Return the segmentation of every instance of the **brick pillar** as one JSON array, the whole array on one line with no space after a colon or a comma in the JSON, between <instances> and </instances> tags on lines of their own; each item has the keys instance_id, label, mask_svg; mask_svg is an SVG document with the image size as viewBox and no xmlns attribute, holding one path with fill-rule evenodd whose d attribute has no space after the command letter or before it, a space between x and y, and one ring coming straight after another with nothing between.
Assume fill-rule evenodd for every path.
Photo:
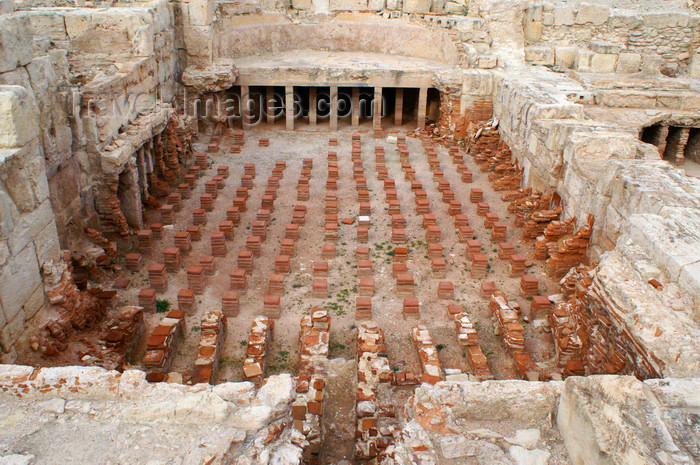
<instances>
[{"instance_id":1,"label":"brick pillar","mask_svg":"<svg viewBox=\"0 0 700 465\"><path fill-rule=\"evenodd\" d=\"M684 155L685 149L687 145L690 132L690 127L685 127L681 129L678 143L676 147L675 154L675 163L679 166L683 166L685 157Z\"/></svg>"},{"instance_id":2,"label":"brick pillar","mask_svg":"<svg viewBox=\"0 0 700 465\"><path fill-rule=\"evenodd\" d=\"M426 123L427 103L428 92L428 88L421 87L419 91L418 111L417 120L417 127L420 129L424 128Z\"/></svg>"},{"instance_id":3,"label":"brick pillar","mask_svg":"<svg viewBox=\"0 0 700 465\"><path fill-rule=\"evenodd\" d=\"M294 130L294 90L293 86L285 86L285 105L286 127L287 130Z\"/></svg>"},{"instance_id":4,"label":"brick pillar","mask_svg":"<svg viewBox=\"0 0 700 465\"><path fill-rule=\"evenodd\" d=\"M330 86L330 131L337 131L338 127L338 86Z\"/></svg>"},{"instance_id":5,"label":"brick pillar","mask_svg":"<svg viewBox=\"0 0 700 465\"><path fill-rule=\"evenodd\" d=\"M317 122L317 97L316 99L317 87L309 87L309 122L310 126L316 126Z\"/></svg>"},{"instance_id":6,"label":"brick pillar","mask_svg":"<svg viewBox=\"0 0 700 465\"><path fill-rule=\"evenodd\" d=\"M267 115L266 116L268 125L274 124L275 118L274 119L275 114L274 101L274 87L268 86L266 89L266 104L265 106Z\"/></svg>"},{"instance_id":7,"label":"brick pillar","mask_svg":"<svg viewBox=\"0 0 700 465\"><path fill-rule=\"evenodd\" d=\"M376 131L381 130L382 98L382 87L374 87L373 114L373 129Z\"/></svg>"},{"instance_id":8,"label":"brick pillar","mask_svg":"<svg viewBox=\"0 0 700 465\"><path fill-rule=\"evenodd\" d=\"M669 126L663 126L659 128L659 132L656 139L655 144L658 147L660 158L663 158L665 151L667 143L667 139L669 131Z\"/></svg>"},{"instance_id":9,"label":"brick pillar","mask_svg":"<svg viewBox=\"0 0 700 465\"><path fill-rule=\"evenodd\" d=\"M395 126L401 126L403 122L403 92L404 92L403 88L397 88L396 91L395 112L394 117L394 122Z\"/></svg>"},{"instance_id":10,"label":"brick pillar","mask_svg":"<svg viewBox=\"0 0 700 465\"><path fill-rule=\"evenodd\" d=\"M360 115L359 113L360 109L359 88L354 86L352 89L352 126L359 126L359 121Z\"/></svg>"}]
</instances>

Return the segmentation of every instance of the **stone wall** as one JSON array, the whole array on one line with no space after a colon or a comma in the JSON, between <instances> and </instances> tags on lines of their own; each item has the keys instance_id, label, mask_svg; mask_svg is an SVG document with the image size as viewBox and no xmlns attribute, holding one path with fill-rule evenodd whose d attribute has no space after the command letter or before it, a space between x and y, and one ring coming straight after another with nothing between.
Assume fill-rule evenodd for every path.
<instances>
[{"instance_id":1,"label":"stone wall","mask_svg":"<svg viewBox=\"0 0 700 465\"><path fill-rule=\"evenodd\" d=\"M45 55L36 57L27 16L21 13L11 13L9 8L8 14L0 15L0 347L0 360L13 361L16 355L14 345L31 319L44 307L45 299L41 273L42 263L59 258L59 245L56 222L50 199L50 187L47 181L47 171L56 165L64 150L70 151L70 130L60 115L52 93L57 87L51 57Z\"/></svg>"},{"instance_id":2,"label":"stone wall","mask_svg":"<svg viewBox=\"0 0 700 465\"><path fill-rule=\"evenodd\" d=\"M523 25L526 42L525 59L531 63L554 66L588 72L629 74L640 72L651 74L661 72L669 76L688 74L698 76L696 66L691 65L700 46L700 14L693 14L686 11L645 11L610 8L605 5L585 3L562 4L542 3L537 2L526 6Z\"/></svg>"}]
</instances>

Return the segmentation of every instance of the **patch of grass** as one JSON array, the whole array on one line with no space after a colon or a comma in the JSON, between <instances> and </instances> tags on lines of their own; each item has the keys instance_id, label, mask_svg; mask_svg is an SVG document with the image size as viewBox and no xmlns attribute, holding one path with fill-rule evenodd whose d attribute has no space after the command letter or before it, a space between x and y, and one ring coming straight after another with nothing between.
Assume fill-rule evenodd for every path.
<instances>
[{"instance_id":1,"label":"patch of grass","mask_svg":"<svg viewBox=\"0 0 700 465\"><path fill-rule=\"evenodd\" d=\"M158 299L156 302L156 313L167 313L169 310L172 304L166 299Z\"/></svg>"}]
</instances>

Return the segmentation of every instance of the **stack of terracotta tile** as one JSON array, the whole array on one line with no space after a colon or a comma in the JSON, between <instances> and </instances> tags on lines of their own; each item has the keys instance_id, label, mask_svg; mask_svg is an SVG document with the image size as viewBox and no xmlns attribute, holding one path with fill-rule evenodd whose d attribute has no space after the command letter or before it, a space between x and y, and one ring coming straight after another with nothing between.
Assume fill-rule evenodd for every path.
<instances>
[{"instance_id":1,"label":"stack of terracotta tile","mask_svg":"<svg viewBox=\"0 0 700 465\"><path fill-rule=\"evenodd\" d=\"M131 271L138 271L142 268L143 262L141 254L132 252L127 254L125 258L126 262L126 268Z\"/></svg>"},{"instance_id":2,"label":"stack of terracotta tile","mask_svg":"<svg viewBox=\"0 0 700 465\"><path fill-rule=\"evenodd\" d=\"M137 233L137 246L140 251L144 253L147 253L151 251L153 247L153 232L149 229L147 230L139 230Z\"/></svg>"},{"instance_id":3,"label":"stack of terracotta tile","mask_svg":"<svg viewBox=\"0 0 700 465\"><path fill-rule=\"evenodd\" d=\"M165 316L155 328L147 340L147 344L146 351L141 361L141 365L147 373L167 373L171 364L177 349L177 345L183 337L185 332L184 325L184 313L178 310L172 310Z\"/></svg>"},{"instance_id":4,"label":"stack of terracotta tile","mask_svg":"<svg viewBox=\"0 0 700 465\"><path fill-rule=\"evenodd\" d=\"M481 279L487 276L489 266L487 256L481 253L475 253L471 255L472 260L471 269L471 277L474 279Z\"/></svg>"},{"instance_id":5,"label":"stack of terracotta tile","mask_svg":"<svg viewBox=\"0 0 700 465\"><path fill-rule=\"evenodd\" d=\"M470 192L470 202L475 204L482 203L483 201L483 190L480 188L472 188Z\"/></svg>"},{"instance_id":6,"label":"stack of terracotta tile","mask_svg":"<svg viewBox=\"0 0 700 465\"><path fill-rule=\"evenodd\" d=\"M481 241L474 239L468 239L466 242L467 246L466 247L465 255L467 259L471 259L474 254L481 253L482 246Z\"/></svg>"},{"instance_id":7,"label":"stack of terracotta tile","mask_svg":"<svg viewBox=\"0 0 700 465\"><path fill-rule=\"evenodd\" d=\"M200 195L200 207L206 212L212 212L214 208L214 200L212 195L208 193L204 193Z\"/></svg>"},{"instance_id":8,"label":"stack of terracotta tile","mask_svg":"<svg viewBox=\"0 0 700 465\"><path fill-rule=\"evenodd\" d=\"M193 212L193 223L196 225L205 225L207 224L207 220L206 211L205 209L194 209Z\"/></svg>"},{"instance_id":9,"label":"stack of terracotta tile","mask_svg":"<svg viewBox=\"0 0 700 465\"><path fill-rule=\"evenodd\" d=\"M438 299L449 300L454 299L454 286L453 282L449 281L442 281L438 283L437 295Z\"/></svg>"},{"instance_id":10,"label":"stack of terracotta tile","mask_svg":"<svg viewBox=\"0 0 700 465\"><path fill-rule=\"evenodd\" d=\"M492 296L489 303L489 307L496 325L506 347L514 352L521 352L525 351L525 341L523 333L524 329L518 319L518 312L509 305L505 298L497 293Z\"/></svg>"},{"instance_id":11,"label":"stack of terracotta tile","mask_svg":"<svg viewBox=\"0 0 700 465\"><path fill-rule=\"evenodd\" d=\"M288 255L278 255L275 260L275 264L274 269L276 274L286 274L290 273L291 269L291 257Z\"/></svg>"},{"instance_id":12,"label":"stack of terracotta tile","mask_svg":"<svg viewBox=\"0 0 700 465\"><path fill-rule=\"evenodd\" d=\"M415 283L413 274L407 273L400 273L396 275L397 287L397 294L402 297L414 297L414 287Z\"/></svg>"},{"instance_id":13,"label":"stack of terracotta tile","mask_svg":"<svg viewBox=\"0 0 700 465\"><path fill-rule=\"evenodd\" d=\"M245 269L238 268L231 271L230 274L230 290L244 290L247 286L247 273Z\"/></svg>"},{"instance_id":14,"label":"stack of terracotta tile","mask_svg":"<svg viewBox=\"0 0 700 465\"><path fill-rule=\"evenodd\" d=\"M430 203L428 199L426 198L417 198L415 202L416 204L416 213L419 214L429 214L430 212Z\"/></svg>"},{"instance_id":15,"label":"stack of terracotta tile","mask_svg":"<svg viewBox=\"0 0 700 465\"><path fill-rule=\"evenodd\" d=\"M485 298L490 300L490 298L494 293L498 292L498 288L494 282L483 282L482 280L481 285L481 298Z\"/></svg>"},{"instance_id":16,"label":"stack of terracotta tile","mask_svg":"<svg viewBox=\"0 0 700 465\"><path fill-rule=\"evenodd\" d=\"M203 268L206 275L210 276L214 274L216 270L215 259L213 256L202 256L200 258L199 265Z\"/></svg>"},{"instance_id":17,"label":"stack of terracotta tile","mask_svg":"<svg viewBox=\"0 0 700 465\"><path fill-rule=\"evenodd\" d=\"M258 236L248 236L246 239L246 249L251 251L255 257L259 256L261 252L261 238Z\"/></svg>"},{"instance_id":18,"label":"stack of terracotta tile","mask_svg":"<svg viewBox=\"0 0 700 465\"><path fill-rule=\"evenodd\" d=\"M312 297L324 299L328 297L328 283L326 278L313 278L312 285Z\"/></svg>"},{"instance_id":19,"label":"stack of terracotta tile","mask_svg":"<svg viewBox=\"0 0 700 465\"><path fill-rule=\"evenodd\" d=\"M152 230L153 234L153 238L156 240L161 240L163 239L163 235L164 227L162 223L151 223L150 228Z\"/></svg>"},{"instance_id":20,"label":"stack of terracotta tile","mask_svg":"<svg viewBox=\"0 0 700 465\"><path fill-rule=\"evenodd\" d=\"M167 281L166 266L163 264L152 264L149 268L148 273L150 286L156 290L161 293L167 291Z\"/></svg>"},{"instance_id":21,"label":"stack of terracotta tile","mask_svg":"<svg viewBox=\"0 0 700 465\"><path fill-rule=\"evenodd\" d=\"M156 288L145 288L140 291L138 295L138 305L146 310L151 311L155 311L156 309L157 296L156 295Z\"/></svg>"},{"instance_id":22,"label":"stack of terracotta tile","mask_svg":"<svg viewBox=\"0 0 700 465\"><path fill-rule=\"evenodd\" d=\"M206 283L206 276L202 267L197 265L192 265L187 270L187 275L188 287L193 290L198 294L203 293Z\"/></svg>"},{"instance_id":23,"label":"stack of terracotta tile","mask_svg":"<svg viewBox=\"0 0 700 465\"><path fill-rule=\"evenodd\" d=\"M313 276L316 277L328 277L329 270L329 266L327 261L317 261L313 263Z\"/></svg>"},{"instance_id":24,"label":"stack of terracotta tile","mask_svg":"<svg viewBox=\"0 0 700 465\"><path fill-rule=\"evenodd\" d=\"M371 297L363 296L357 296L356 299L356 313L355 318L359 320L364 320L371 319L372 302Z\"/></svg>"},{"instance_id":25,"label":"stack of terracotta tile","mask_svg":"<svg viewBox=\"0 0 700 465\"><path fill-rule=\"evenodd\" d=\"M294 239L284 237L280 241L280 255L287 255L293 258L295 251L295 243Z\"/></svg>"},{"instance_id":26,"label":"stack of terracotta tile","mask_svg":"<svg viewBox=\"0 0 700 465\"><path fill-rule=\"evenodd\" d=\"M431 213L427 213L429 214L423 214L422 217L422 223L424 227L432 226L436 225L436 215Z\"/></svg>"},{"instance_id":27,"label":"stack of terracotta tile","mask_svg":"<svg viewBox=\"0 0 700 465\"><path fill-rule=\"evenodd\" d=\"M251 273L253 269L253 255L252 251L248 250L242 250L238 253L237 260L237 264L238 268L243 269Z\"/></svg>"},{"instance_id":28,"label":"stack of terracotta tile","mask_svg":"<svg viewBox=\"0 0 700 465\"><path fill-rule=\"evenodd\" d=\"M491 235L492 242L499 243L505 241L506 237L507 223L498 221L493 223Z\"/></svg>"},{"instance_id":29,"label":"stack of terracotta tile","mask_svg":"<svg viewBox=\"0 0 700 465\"><path fill-rule=\"evenodd\" d=\"M263 299L263 314L268 317L276 319L280 317L281 311L281 296L277 295L265 295Z\"/></svg>"},{"instance_id":30,"label":"stack of terracotta tile","mask_svg":"<svg viewBox=\"0 0 700 465\"><path fill-rule=\"evenodd\" d=\"M421 382L435 384L441 381L445 378L438 355L438 350L433 342L429 332L425 326L421 325L416 325L411 332L412 338L416 347L423 371L421 378Z\"/></svg>"},{"instance_id":31,"label":"stack of terracotta tile","mask_svg":"<svg viewBox=\"0 0 700 465\"><path fill-rule=\"evenodd\" d=\"M467 225L457 225L457 231L458 239L460 243L465 243L469 240L474 239L474 232L473 228Z\"/></svg>"},{"instance_id":32,"label":"stack of terracotta tile","mask_svg":"<svg viewBox=\"0 0 700 465\"><path fill-rule=\"evenodd\" d=\"M218 256L221 257L225 256L227 252L226 240L225 233L220 231L216 231L211 233L211 237L210 239L212 255L216 257Z\"/></svg>"},{"instance_id":33,"label":"stack of terracotta tile","mask_svg":"<svg viewBox=\"0 0 700 465\"><path fill-rule=\"evenodd\" d=\"M338 239L338 227L337 223L331 223L327 222L324 227L325 235L324 237L326 241L332 242L336 242Z\"/></svg>"},{"instance_id":34,"label":"stack of terracotta tile","mask_svg":"<svg viewBox=\"0 0 700 465\"><path fill-rule=\"evenodd\" d=\"M375 289L375 283L374 278L360 278L359 283L359 296L368 296L370 297L374 295Z\"/></svg>"},{"instance_id":35,"label":"stack of terracotta tile","mask_svg":"<svg viewBox=\"0 0 700 465\"><path fill-rule=\"evenodd\" d=\"M462 205L460 201L456 200L452 200L449 202L448 213L449 215L455 217L462 214Z\"/></svg>"},{"instance_id":36,"label":"stack of terracotta tile","mask_svg":"<svg viewBox=\"0 0 700 465\"><path fill-rule=\"evenodd\" d=\"M392 219L392 228L405 228L406 224L404 216L400 214L393 214L395 215L391 215Z\"/></svg>"},{"instance_id":37,"label":"stack of terracotta tile","mask_svg":"<svg viewBox=\"0 0 700 465\"><path fill-rule=\"evenodd\" d=\"M540 296L534 295L531 304L531 318L540 318L544 316L548 316L552 308L552 304L547 296Z\"/></svg>"},{"instance_id":38,"label":"stack of terracotta tile","mask_svg":"<svg viewBox=\"0 0 700 465\"><path fill-rule=\"evenodd\" d=\"M406 247L395 247L393 250L393 261L396 263L405 263L408 259L408 248Z\"/></svg>"},{"instance_id":39,"label":"stack of terracotta tile","mask_svg":"<svg viewBox=\"0 0 700 465\"><path fill-rule=\"evenodd\" d=\"M511 277L516 277L524 275L526 261L526 257L521 254L517 254L513 253L510 257L509 262L509 272Z\"/></svg>"},{"instance_id":40,"label":"stack of terracotta tile","mask_svg":"<svg viewBox=\"0 0 700 465\"><path fill-rule=\"evenodd\" d=\"M163 254L164 256L164 261L167 271L174 272L176 273L179 269L181 264L180 249L176 247L166 247Z\"/></svg>"},{"instance_id":41,"label":"stack of terracotta tile","mask_svg":"<svg viewBox=\"0 0 700 465\"><path fill-rule=\"evenodd\" d=\"M336 257L336 248L335 244L324 244L322 247L322 258L327 259L332 259Z\"/></svg>"},{"instance_id":42,"label":"stack of terracotta tile","mask_svg":"<svg viewBox=\"0 0 700 465\"><path fill-rule=\"evenodd\" d=\"M365 243L369 241L369 228L366 226L358 226L356 231L357 233L357 241L363 243Z\"/></svg>"},{"instance_id":43,"label":"stack of terracotta tile","mask_svg":"<svg viewBox=\"0 0 700 465\"><path fill-rule=\"evenodd\" d=\"M405 243L406 241L406 232L404 228L392 228L392 242L397 243Z\"/></svg>"},{"instance_id":44,"label":"stack of terracotta tile","mask_svg":"<svg viewBox=\"0 0 700 465\"><path fill-rule=\"evenodd\" d=\"M280 295L280 296L284 294L284 275L276 273L274 274L270 274L268 280L267 294L270 295Z\"/></svg>"},{"instance_id":45,"label":"stack of terracotta tile","mask_svg":"<svg viewBox=\"0 0 700 465\"><path fill-rule=\"evenodd\" d=\"M160 212L161 222L166 225L170 225L173 224L174 218L174 209L173 205L162 205L160 208Z\"/></svg>"},{"instance_id":46,"label":"stack of terracotta tile","mask_svg":"<svg viewBox=\"0 0 700 465\"><path fill-rule=\"evenodd\" d=\"M442 244L438 243L431 243L429 244L428 245L428 256L430 259L439 258L443 257L443 248Z\"/></svg>"},{"instance_id":47,"label":"stack of terracotta tile","mask_svg":"<svg viewBox=\"0 0 700 465\"><path fill-rule=\"evenodd\" d=\"M208 311L203 314L200 323L200 339L198 349L198 354L194 364L194 369L189 384L206 383L211 384L215 384L218 371L220 356L226 333L227 316L222 312L218 311Z\"/></svg>"},{"instance_id":48,"label":"stack of terracotta tile","mask_svg":"<svg viewBox=\"0 0 700 465\"><path fill-rule=\"evenodd\" d=\"M192 239L190 233L187 231L177 231L174 236L174 244L184 255L192 250L192 246L191 243Z\"/></svg>"},{"instance_id":49,"label":"stack of terracotta tile","mask_svg":"<svg viewBox=\"0 0 700 465\"><path fill-rule=\"evenodd\" d=\"M520 283L520 287L523 297L530 297L535 296L538 292L538 279L533 275L522 275Z\"/></svg>"},{"instance_id":50,"label":"stack of terracotta tile","mask_svg":"<svg viewBox=\"0 0 700 465\"><path fill-rule=\"evenodd\" d=\"M189 234L190 242L190 250L191 248L191 242L195 242L200 240L201 238L201 226L191 225L189 227L188 225L185 232Z\"/></svg>"},{"instance_id":51,"label":"stack of terracotta tile","mask_svg":"<svg viewBox=\"0 0 700 465\"><path fill-rule=\"evenodd\" d=\"M511 255L515 253L514 246L510 243L506 242L502 242L498 244L498 253L499 259L506 260L510 260Z\"/></svg>"},{"instance_id":52,"label":"stack of terracotta tile","mask_svg":"<svg viewBox=\"0 0 700 465\"><path fill-rule=\"evenodd\" d=\"M584 339L587 335L585 330L585 326L579 324L578 317L574 303L571 304L562 302L557 304L547 317L552 329L552 334L555 344L555 351L557 363L560 367L565 366L570 362L575 361L580 362L585 357L584 350Z\"/></svg>"},{"instance_id":53,"label":"stack of terracotta tile","mask_svg":"<svg viewBox=\"0 0 700 465\"><path fill-rule=\"evenodd\" d=\"M357 273L358 277L372 277L372 264L371 260L365 259L360 259L357 263L358 268L357 269Z\"/></svg>"},{"instance_id":54,"label":"stack of terracotta tile","mask_svg":"<svg viewBox=\"0 0 700 465\"><path fill-rule=\"evenodd\" d=\"M435 278L445 278L447 273L446 264L446 260L442 257L431 258L431 264L432 276Z\"/></svg>"},{"instance_id":55,"label":"stack of terracotta tile","mask_svg":"<svg viewBox=\"0 0 700 465\"><path fill-rule=\"evenodd\" d=\"M295 224L304 225L306 217L306 205L296 205L293 212L292 223Z\"/></svg>"},{"instance_id":56,"label":"stack of terracotta tile","mask_svg":"<svg viewBox=\"0 0 700 465\"><path fill-rule=\"evenodd\" d=\"M547 271L550 276L560 278L572 267L576 266L585 261L588 246L593 224L593 216L589 214L588 222L581 227L571 238L565 239L560 239L557 243L556 250L550 252L550 257L547 262Z\"/></svg>"},{"instance_id":57,"label":"stack of terracotta tile","mask_svg":"<svg viewBox=\"0 0 700 465\"><path fill-rule=\"evenodd\" d=\"M240 304L239 291L228 290L223 292L222 297L222 312L228 317L233 317L237 316L239 312Z\"/></svg>"},{"instance_id":58,"label":"stack of terracotta tile","mask_svg":"<svg viewBox=\"0 0 700 465\"><path fill-rule=\"evenodd\" d=\"M420 308L419 299L412 297L408 297L403 299L403 314L404 318L420 318Z\"/></svg>"},{"instance_id":59,"label":"stack of terracotta tile","mask_svg":"<svg viewBox=\"0 0 700 465\"><path fill-rule=\"evenodd\" d=\"M262 380L266 367L266 359L273 335L274 321L268 317L262 316L257 316L252 323L246 351L246 358L243 365L244 380L252 382L258 387L262 384Z\"/></svg>"},{"instance_id":60,"label":"stack of terracotta tile","mask_svg":"<svg viewBox=\"0 0 700 465\"><path fill-rule=\"evenodd\" d=\"M408 268L406 263L405 261L403 262L397 262L393 263L392 268L392 276L396 277L400 274L406 273L408 272Z\"/></svg>"},{"instance_id":61,"label":"stack of terracotta tile","mask_svg":"<svg viewBox=\"0 0 700 465\"><path fill-rule=\"evenodd\" d=\"M236 207L240 213L246 212L247 210L247 198L243 196L235 196L233 200L233 207Z\"/></svg>"},{"instance_id":62,"label":"stack of terracotta tile","mask_svg":"<svg viewBox=\"0 0 700 465\"><path fill-rule=\"evenodd\" d=\"M299 238L300 234L300 228L298 224L292 224L287 224L285 227L285 238L295 240Z\"/></svg>"},{"instance_id":63,"label":"stack of terracotta tile","mask_svg":"<svg viewBox=\"0 0 700 465\"><path fill-rule=\"evenodd\" d=\"M216 200L218 196L218 193L217 182L213 180L210 180L205 182L205 193L211 195L212 200Z\"/></svg>"},{"instance_id":64,"label":"stack of terracotta tile","mask_svg":"<svg viewBox=\"0 0 700 465\"><path fill-rule=\"evenodd\" d=\"M187 183L182 183L178 185L178 192L180 195L182 200L183 199L189 199L191 195L191 188L189 184Z\"/></svg>"},{"instance_id":65,"label":"stack of terracotta tile","mask_svg":"<svg viewBox=\"0 0 700 465\"><path fill-rule=\"evenodd\" d=\"M440 242L441 238L441 228L436 225L429 225L426 230L426 242L431 243L436 243Z\"/></svg>"},{"instance_id":66,"label":"stack of terracotta tile","mask_svg":"<svg viewBox=\"0 0 700 465\"><path fill-rule=\"evenodd\" d=\"M168 195L167 200L168 204L172 206L174 211L177 212L181 211L182 207L182 195L178 193L172 193Z\"/></svg>"}]
</instances>

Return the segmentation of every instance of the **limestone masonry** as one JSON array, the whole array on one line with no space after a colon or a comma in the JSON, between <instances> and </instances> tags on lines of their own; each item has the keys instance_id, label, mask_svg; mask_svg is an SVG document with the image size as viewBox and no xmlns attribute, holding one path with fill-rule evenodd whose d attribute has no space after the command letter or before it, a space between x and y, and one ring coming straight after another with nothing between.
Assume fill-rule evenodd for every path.
<instances>
[{"instance_id":1,"label":"limestone masonry","mask_svg":"<svg viewBox=\"0 0 700 465\"><path fill-rule=\"evenodd\" d=\"M483 465L700 464L700 3L696 0L158 0L154 1L0 0L0 464Z\"/></svg>"}]
</instances>

